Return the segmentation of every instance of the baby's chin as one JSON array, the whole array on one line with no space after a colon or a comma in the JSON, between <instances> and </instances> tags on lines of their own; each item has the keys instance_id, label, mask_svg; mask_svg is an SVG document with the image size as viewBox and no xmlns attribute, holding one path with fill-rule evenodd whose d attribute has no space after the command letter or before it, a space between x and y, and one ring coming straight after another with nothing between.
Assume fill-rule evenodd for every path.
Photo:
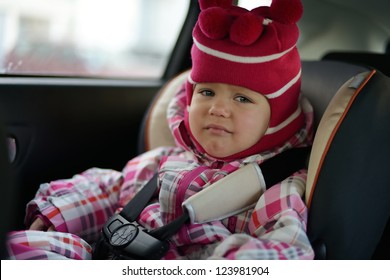
<instances>
[{"instance_id":1,"label":"baby's chin","mask_svg":"<svg viewBox=\"0 0 390 280\"><path fill-rule=\"evenodd\" d=\"M206 149L205 151L207 155L208 155L213 158L220 159L227 158L235 154L236 154L236 152L221 150L220 148L219 150L213 149Z\"/></svg>"}]
</instances>

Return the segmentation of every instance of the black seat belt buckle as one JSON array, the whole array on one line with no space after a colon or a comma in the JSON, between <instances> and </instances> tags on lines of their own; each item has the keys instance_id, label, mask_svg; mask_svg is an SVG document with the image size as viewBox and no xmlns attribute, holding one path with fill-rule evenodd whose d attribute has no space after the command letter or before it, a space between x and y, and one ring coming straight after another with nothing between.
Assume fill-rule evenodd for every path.
<instances>
[{"instance_id":1,"label":"black seat belt buckle","mask_svg":"<svg viewBox=\"0 0 390 280\"><path fill-rule=\"evenodd\" d=\"M119 214L115 214L106 222L102 230L103 238L103 243L97 246L105 246L104 250L115 256L118 259L160 259L165 255L169 248L169 243L166 241L162 241L150 235L148 231L137 223L129 221ZM98 251L104 249L102 248L94 248ZM98 252L95 254L99 255Z\"/></svg>"}]
</instances>

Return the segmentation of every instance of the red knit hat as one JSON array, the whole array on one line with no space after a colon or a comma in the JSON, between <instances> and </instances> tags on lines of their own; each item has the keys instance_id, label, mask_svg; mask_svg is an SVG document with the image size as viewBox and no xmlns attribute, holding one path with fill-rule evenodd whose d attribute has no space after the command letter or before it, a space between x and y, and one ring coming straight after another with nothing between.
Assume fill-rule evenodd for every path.
<instances>
[{"instance_id":1,"label":"red knit hat","mask_svg":"<svg viewBox=\"0 0 390 280\"><path fill-rule=\"evenodd\" d=\"M270 7L259 7L249 11L243 8L232 5L232 0L199 0L201 11L197 22L193 30L192 69L187 84L187 101L190 106L194 84L201 83L224 83L244 87L262 94L268 99L271 109L271 117L269 127L260 141L250 148L235 155L229 156L229 158L239 158L258 153L274 148L283 144L293 136L304 124L304 116L299 103L301 76L301 61L296 47L299 31L296 23L302 17L303 7L300 0L273 0ZM189 132L188 116L186 116L186 125ZM203 149L197 142L197 147Z\"/></svg>"}]
</instances>

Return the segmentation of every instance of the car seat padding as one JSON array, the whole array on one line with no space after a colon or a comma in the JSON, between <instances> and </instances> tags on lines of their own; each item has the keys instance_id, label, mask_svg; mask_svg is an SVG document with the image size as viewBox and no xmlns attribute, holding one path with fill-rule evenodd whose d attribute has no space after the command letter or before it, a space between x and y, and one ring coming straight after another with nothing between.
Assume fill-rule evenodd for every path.
<instances>
[{"instance_id":1,"label":"car seat padding","mask_svg":"<svg viewBox=\"0 0 390 280\"><path fill-rule=\"evenodd\" d=\"M388 169L388 163L390 156L390 130L388 126L390 119L390 81L383 73L372 71L357 90L349 87L353 79L347 82L336 95L324 114L315 137L309 166L308 177L307 198L309 207L308 234L315 249L317 259L371 259L382 238L390 238L382 235L389 219L390 207L390 173Z\"/></svg>"}]
</instances>

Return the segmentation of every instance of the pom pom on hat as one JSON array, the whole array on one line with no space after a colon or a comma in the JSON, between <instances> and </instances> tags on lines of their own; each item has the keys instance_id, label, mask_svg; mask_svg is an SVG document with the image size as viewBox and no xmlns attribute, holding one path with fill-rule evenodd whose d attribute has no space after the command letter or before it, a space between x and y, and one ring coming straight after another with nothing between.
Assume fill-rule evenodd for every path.
<instances>
[{"instance_id":1,"label":"pom pom on hat","mask_svg":"<svg viewBox=\"0 0 390 280\"><path fill-rule=\"evenodd\" d=\"M230 40L240 45L247 46L252 44L259 38L262 33L263 29L263 18L259 17L252 13L246 13L246 14L239 16L234 22L231 27L230 32Z\"/></svg>"},{"instance_id":2,"label":"pom pom on hat","mask_svg":"<svg viewBox=\"0 0 390 280\"><path fill-rule=\"evenodd\" d=\"M293 24L299 21L299 20L302 16L303 12L303 6L300 0L273 0L269 8L270 17L274 20L275 20L281 23L288 24Z\"/></svg>"},{"instance_id":3,"label":"pom pom on hat","mask_svg":"<svg viewBox=\"0 0 390 280\"><path fill-rule=\"evenodd\" d=\"M212 7L208 9L201 12L198 20L200 28L205 35L211 39L221 39L227 36L230 28L232 19L231 18L226 10L219 7Z\"/></svg>"}]
</instances>

